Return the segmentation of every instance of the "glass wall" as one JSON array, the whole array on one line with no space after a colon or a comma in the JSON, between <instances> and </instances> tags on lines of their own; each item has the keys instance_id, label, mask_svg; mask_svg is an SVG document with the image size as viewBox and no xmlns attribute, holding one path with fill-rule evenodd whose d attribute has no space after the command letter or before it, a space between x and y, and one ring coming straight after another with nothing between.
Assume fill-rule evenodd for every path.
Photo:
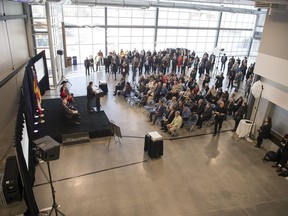
<instances>
[{"instance_id":1,"label":"glass wall","mask_svg":"<svg viewBox=\"0 0 288 216\"><path fill-rule=\"evenodd\" d=\"M32 17L31 24L32 22L32 34L34 38L34 49L36 54L40 53L41 51L45 50L46 57L47 61L47 65L49 72L51 69L51 63L49 45L48 35L47 24L46 14L45 7L42 5L31 5Z\"/></svg>"},{"instance_id":2,"label":"glass wall","mask_svg":"<svg viewBox=\"0 0 288 216\"><path fill-rule=\"evenodd\" d=\"M78 58L78 62L83 63L86 57L91 55L95 56L99 50L105 51L105 27L104 29L105 21L105 11L104 7L70 6L63 7L65 27L67 51L67 56L75 56Z\"/></svg>"},{"instance_id":3,"label":"glass wall","mask_svg":"<svg viewBox=\"0 0 288 216\"><path fill-rule=\"evenodd\" d=\"M155 8L148 9L132 8L107 8L107 20L108 26L120 25L125 25L125 26L129 25L140 26L154 26L155 24L156 10Z\"/></svg>"},{"instance_id":4,"label":"glass wall","mask_svg":"<svg viewBox=\"0 0 288 216\"><path fill-rule=\"evenodd\" d=\"M152 28L108 28L107 31L107 41L108 51L115 50L113 51L119 52L122 48L124 51L128 50L132 50L135 48L138 50L142 50L144 47L147 51L148 49L153 50L154 42L154 29Z\"/></svg>"},{"instance_id":5,"label":"glass wall","mask_svg":"<svg viewBox=\"0 0 288 216\"><path fill-rule=\"evenodd\" d=\"M95 56L99 50L119 52L121 49L126 50L140 49L161 50L168 48L185 48L195 51L197 55L201 56L205 52L211 53L217 44L217 48L224 48L227 56L231 56L240 57L247 56L249 52L253 57L257 55L259 44L253 37L256 19L256 15L250 14L242 14L225 12L168 8L151 8L147 9L107 7L107 17L105 17L105 7L94 7L71 5L64 5L63 11L66 33L67 56L77 56L78 62L82 63L87 56L91 55ZM45 15L40 11L36 11L37 5L35 5L35 16L34 20L35 24L35 30L39 32L35 39L38 48L47 48L48 45L47 36L45 32ZM158 11L158 23L156 19Z\"/></svg>"}]
</instances>

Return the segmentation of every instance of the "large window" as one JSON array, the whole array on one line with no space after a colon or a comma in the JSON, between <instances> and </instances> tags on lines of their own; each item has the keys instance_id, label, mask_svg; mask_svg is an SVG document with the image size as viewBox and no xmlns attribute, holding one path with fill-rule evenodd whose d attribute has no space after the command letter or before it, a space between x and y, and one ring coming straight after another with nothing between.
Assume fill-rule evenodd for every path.
<instances>
[{"instance_id":1,"label":"large window","mask_svg":"<svg viewBox=\"0 0 288 216\"><path fill-rule=\"evenodd\" d=\"M133 50L135 47L137 50L148 49L153 50L154 42L154 29L150 28L108 28L107 33L108 51L114 50L114 51L118 52L122 49L125 50Z\"/></svg>"},{"instance_id":2,"label":"large window","mask_svg":"<svg viewBox=\"0 0 288 216\"><path fill-rule=\"evenodd\" d=\"M184 10L186 9L161 9L163 8L159 9L159 18L158 25L161 26L172 26L193 27L217 27L219 20L219 18L220 12L208 11Z\"/></svg>"},{"instance_id":3,"label":"large window","mask_svg":"<svg viewBox=\"0 0 288 216\"><path fill-rule=\"evenodd\" d=\"M221 30L219 36L218 48L224 48L225 50L226 55L230 56L234 55L235 56L247 56L249 49L250 44L252 37L253 31L232 30Z\"/></svg>"},{"instance_id":4,"label":"large window","mask_svg":"<svg viewBox=\"0 0 288 216\"><path fill-rule=\"evenodd\" d=\"M249 52L250 47L252 46L251 54L256 55L258 49L257 42L253 42L252 38L256 19L256 15L200 10L194 10L171 8L158 8L158 26L155 26L156 22L156 8L144 9L137 8L107 7L107 17L105 17L105 7L73 6L64 6L63 8L66 30L67 52L68 56L78 56L79 62L83 62L87 55L95 55L99 50L106 51L113 51L118 52L122 49L126 51L135 49L140 50L144 49L157 50L168 48L187 48L190 50L195 50L196 54L200 56L205 52L211 53L217 44L217 47L225 49L225 53L229 56L233 55L239 57L246 56ZM107 31L107 48L105 42L105 31ZM42 43L40 37L37 42ZM105 19L107 19L107 25L105 25Z\"/></svg>"},{"instance_id":5,"label":"large window","mask_svg":"<svg viewBox=\"0 0 288 216\"><path fill-rule=\"evenodd\" d=\"M107 11L107 18L108 26L120 25L125 25L146 26L154 26L155 24L156 11L155 8L142 10L143 9L135 8L108 8Z\"/></svg>"},{"instance_id":6,"label":"large window","mask_svg":"<svg viewBox=\"0 0 288 216\"><path fill-rule=\"evenodd\" d=\"M63 7L66 36L67 52L67 56L76 56L80 63L84 62L85 58L91 55L95 56L99 50L105 51L105 27L104 29L105 21L105 12L104 7L70 6Z\"/></svg>"}]
</instances>

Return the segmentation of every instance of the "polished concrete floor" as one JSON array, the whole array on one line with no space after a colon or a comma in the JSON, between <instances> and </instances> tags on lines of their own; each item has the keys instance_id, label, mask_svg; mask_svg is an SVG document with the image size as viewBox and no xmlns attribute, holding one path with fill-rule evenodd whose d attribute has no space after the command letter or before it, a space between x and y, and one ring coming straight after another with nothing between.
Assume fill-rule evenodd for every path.
<instances>
[{"instance_id":1,"label":"polished concrete floor","mask_svg":"<svg viewBox=\"0 0 288 216\"><path fill-rule=\"evenodd\" d=\"M121 127L123 137L120 141L112 139L108 150L109 137L90 140L90 142L76 145L61 146L60 160L51 161L51 168L56 194L56 199L61 211L69 216L192 216L196 215L211 216L286 216L288 212L288 181L284 178L278 176L271 163L263 163L262 159L266 151L277 149L276 145L265 139L262 149L253 148L255 144L239 138L229 130L233 125L233 120L224 121L223 131L214 138L211 133L213 128L204 128L189 133L185 128L181 130L178 139L171 140L169 135L161 133L164 139L164 155L158 159L150 159L143 151L145 133L153 131L160 131L157 125L152 126L148 121L143 108L132 108L122 97L112 95L113 88L117 82L103 72L94 73L90 76L85 76L83 67L73 67L68 70L67 77L71 83L70 89L76 96L85 95L88 82L92 80L96 84L101 80L106 80L109 88L109 94L100 100L108 118ZM51 206L52 200L50 187L47 180L47 168L45 162L36 167L36 179L34 191L38 206L41 210ZM0 215L14 215L20 213L24 203L16 203L9 206L0 206ZM59 91L55 89L46 93L45 98L58 97ZM188 135L191 137L181 138Z\"/></svg>"}]
</instances>

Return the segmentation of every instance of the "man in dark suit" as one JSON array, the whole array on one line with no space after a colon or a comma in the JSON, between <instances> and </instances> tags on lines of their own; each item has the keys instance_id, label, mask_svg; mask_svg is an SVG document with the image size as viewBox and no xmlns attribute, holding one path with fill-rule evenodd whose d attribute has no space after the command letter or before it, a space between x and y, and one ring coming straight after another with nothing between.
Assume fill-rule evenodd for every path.
<instances>
[{"instance_id":1,"label":"man in dark suit","mask_svg":"<svg viewBox=\"0 0 288 216\"><path fill-rule=\"evenodd\" d=\"M71 105L69 103L67 100L67 96L65 96L62 101L63 111L64 109L64 114L68 119L72 120L72 123L75 124L79 125L80 123L80 115L77 109Z\"/></svg>"},{"instance_id":2,"label":"man in dark suit","mask_svg":"<svg viewBox=\"0 0 288 216\"><path fill-rule=\"evenodd\" d=\"M84 62L85 70L86 74L87 75L85 76L90 75L89 66L90 68L90 62L88 58L87 56Z\"/></svg>"},{"instance_id":3,"label":"man in dark suit","mask_svg":"<svg viewBox=\"0 0 288 216\"><path fill-rule=\"evenodd\" d=\"M175 116L175 110L174 106L170 106L169 111L163 119L162 121L161 119L161 130L166 130L166 131L168 130L166 126L172 122Z\"/></svg>"},{"instance_id":4,"label":"man in dark suit","mask_svg":"<svg viewBox=\"0 0 288 216\"><path fill-rule=\"evenodd\" d=\"M269 137L272 126L272 119L269 117L267 117L264 122L262 126L261 126L259 130L259 134L257 138L257 145L256 143L255 147L260 148L262 144L263 140L263 139L267 139Z\"/></svg>"},{"instance_id":5,"label":"man in dark suit","mask_svg":"<svg viewBox=\"0 0 288 216\"><path fill-rule=\"evenodd\" d=\"M224 71L225 69L225 65L228 59L225 53L224 53L222 57L221 58L221 67L220 71L224 70L222 71Z\"/></svg>"},{"instance_id":6,"label":"man in dark suit","mask_svg":"<svg viewBox=\"0 0 288 216\"><path fill-rule=\"evenodd\" d=\"M88 112L92 112L94 111L91 104L92 104L92 100L94 99L95 95L95 93L93 89L93 83L94 82L90 81L88 86L87 87L87 110Z\"/></svg>"},{"instance_id":7,"label":"man in dark suit","mask_svg":"<svg viewBox=\"0 0 288 216\"><path fill-rule=\"evenodd\" d=\"M148 121L152 121L153 115L154 117L154 119L152 124L154 125L157 119L157 117L162 117L164 113L166 108L165 107L163 104L163 100L162 102L160 99L159 104L155 111L151 111L149 117L150 120Z\"/></svg>"},{"instance_id":8,"label":"man in dark suit","mask_svg":"<svg viewBox=\"0 0 288 216\"><path fill-rule=\"evenodd\" d=\"M219 104L216 109L214 113L214 117L215 123L214 128L214 132L213 136L216 136L217 131L219 133L222 127L222 124L224 120L226 113L227 115L227 110L224 105L224 102L222 101L220 101Z\"/></svg>"}]
</instances>

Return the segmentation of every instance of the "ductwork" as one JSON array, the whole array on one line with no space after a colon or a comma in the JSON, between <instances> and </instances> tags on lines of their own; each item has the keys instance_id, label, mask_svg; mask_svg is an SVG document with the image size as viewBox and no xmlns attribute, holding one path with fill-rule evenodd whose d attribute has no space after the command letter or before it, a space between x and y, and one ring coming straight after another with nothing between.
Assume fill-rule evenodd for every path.
<instances>
[{"instance_id":1,"label":"ductwork","mask_svg":"<svg viewBox=\"0 0 288 216\"><path fill-rule=\"evenodd\" d=\"M184 9L199 10L218 11L235 13L256 14L264 14L267 12L257 10L241 8L232 7L218 6L199 4L195 4L191 2L183 3L179 2L159 1L150 1L122 0L113 0L109 1L105 0L71 0L71 3L77 5L101 6L126 7L134 7L138 8L147 9L151 7L160 8L175 8Z\"/></svg>"}]
</instances>

